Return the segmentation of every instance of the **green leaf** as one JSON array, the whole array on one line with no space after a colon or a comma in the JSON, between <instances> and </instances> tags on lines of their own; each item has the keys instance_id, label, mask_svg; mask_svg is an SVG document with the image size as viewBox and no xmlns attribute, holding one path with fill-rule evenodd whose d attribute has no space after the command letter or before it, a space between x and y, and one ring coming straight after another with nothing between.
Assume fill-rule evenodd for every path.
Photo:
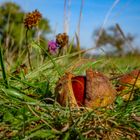
<instances>
[{"instance_id":1,"label":"green leaf","mask_svg":"<svg viewBox=\"0 0 140 140\"><path fill-rule=\"evenodd\" d=\"M13 89L8 88L10 89L8 89L2 88L2 90L6 95L14 97L18 99L20 99L24 101L36 103L38 103L38 101L28 96Z\"/></svg>"},{"instance_id":2,"label":"green leaf","mask_svg":"<svg viewBox=\"0 0 140 140\"><path fill-rule=\"evenodd\" d=\"M28 136L23 139L24 140L28 140L32 138L34 139L37 138L44 138L48 140L50 139L54 139L56 137L54 132L51 130L47 130L41 129L43 130L39 130L33 133L30 133L32 134Z\"/></svg>"},{"instance_id":3,"label":"green leaf","mask_svg":"<svg viewBox=\"0 0 140 140\"><path fill-rule=\"evenodd\" d=\"M124 103L123 100L124 99L120 96L118 96L116 100L116 103L120 106Z\"/></svg>"},{"instance_id":4,"label":"green leaf","mask_svg":"<svg viewBox=\"0 0 140 140\"><path fill-rule=\"evenodd\" d=\"M14 118L14 117L10 112L6 112L4 115L3 120L6 122L12 122Z\"/></svg>"}]
</instances>

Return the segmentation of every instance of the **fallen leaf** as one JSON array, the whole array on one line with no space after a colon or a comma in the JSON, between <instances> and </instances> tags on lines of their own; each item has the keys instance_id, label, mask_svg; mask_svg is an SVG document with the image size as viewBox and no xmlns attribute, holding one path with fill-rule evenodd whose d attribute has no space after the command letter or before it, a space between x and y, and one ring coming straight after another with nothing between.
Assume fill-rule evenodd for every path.
<instances>
[{"instance_id":1,"label":"fallen leaf","mask_svg":"<svg viewBox=\"0 0 140 140\"><path fill-rule=\"evenodd\" d=\"M130 97L132 90L132 89L134 85L134 89L139 88L140 88L140 70L136 69L137 70L133 70L132 72L125 74L119 78L118 82L118 86L116 90L119 92L120 92L120 97L121 95L124 100L128 100L130 98L131 101L133 98L133 93L131 99Z\"/></svg>"},{"instance_id":2,"label":"fallen leaf","mask_svg":"<svg viewBox=\"0 0 140 140\"><path fill-rule=\"evenodd\" d=\"M120 76L119 83L122 84L126 84L133 85L135 81L137 76L138 76L138 78L135 84L135 86L140 87L140 77L139 72L140 70L136 69L138 70L134 70L131 72L126 74L121 77Z\"/></svg>"},{"instance_id":3,"label":"fallen leaf","mask_svg":"<svg viewBox=\"0 0 140 140\"><path fill-rule=\"evenodd\" d=\"M88 69L86 72L86 87L85 102L85 106L90 108L99 107L104 107L108 105L113 103L114 102L116 90L115 90L107 77L101 73L96 71L91 70L93 69Z\"/></svg>"},{"instance_id":4,"label":"fallen leaf","mask_svg":"<svg viewBox=\"0 0 140 140\"><path fill-rule=\"evenodd\" d=\"M69 73L66 74L62 77L60 79L57 84L56 88L57 100L62 106L66 106L68 103L70 107L78 107L78 105L73 92L72 83L71 81L74 76L73 74Z\"/></svg>"}]
</instances>

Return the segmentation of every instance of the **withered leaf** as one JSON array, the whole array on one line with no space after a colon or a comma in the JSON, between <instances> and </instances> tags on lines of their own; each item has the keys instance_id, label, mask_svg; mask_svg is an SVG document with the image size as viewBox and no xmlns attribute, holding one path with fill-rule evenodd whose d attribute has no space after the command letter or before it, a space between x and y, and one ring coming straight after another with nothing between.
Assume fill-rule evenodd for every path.
<instances>
[{"instance_id":1,"label":"withered leaf","mask_svg":"<svg viewBox=\"0 0 140 140\"><path fill-rule=\"evenodd\" d=\"M92 69L88 69L86 72L86 89L85 102L85 106L90 108L103 107L108 106L106 105L112 104L115 98L116 92L116 91L113 87L109 80L106 76L99 72L93 71Z\"/></svg>"},{"instance_id":2,"label":"withered leaf","mask_svg":"<svg viewBox=\"0 0 140 140\"><path fill-rule=\"evenodd\" d=\"M78 107L78 105L73 92L72 86L72 82L71 80L73 76L74 78L74 75L70 73L65 74L61 79L60 77L60 79L58 83L57 82L56 90L57 96L57 100L62 106L66 106L67 102L70 106L71 107Z\"/></svg>"},{"instance_id":3,"label":"withered leaf","mask_svg":"<svg viewBox=\"0 0 140 140\"><path fill-rule=\"evenodd\" d=\"M127 101L129 99L129 97L131 101L133 98L133 93L131 97L131 99L130 96L132 91L133 85L134 87L134 89L139 88L140 88L140 70L137 69L132 71L129 73L125 74L119 78L118 83L117 91L120 92L120 97L121 95L123 99Z\"/></svg>"},{"instance_id":4,"label":"withered leaf","mask_svg":"<svg viewBox=\"0 0 140 140\"><path fill-rule=\"evenodd\" d=\"M139 72L140 70L136 69L137 70L133 70L132 72L125 74L121 77L120 76L119 83L122 84L128 84L133 85L135 81L136 80L137 80L135 86L140 87L140 76ZM138 76L138 79L135 78Z\"/></svg>"}]
</instances>

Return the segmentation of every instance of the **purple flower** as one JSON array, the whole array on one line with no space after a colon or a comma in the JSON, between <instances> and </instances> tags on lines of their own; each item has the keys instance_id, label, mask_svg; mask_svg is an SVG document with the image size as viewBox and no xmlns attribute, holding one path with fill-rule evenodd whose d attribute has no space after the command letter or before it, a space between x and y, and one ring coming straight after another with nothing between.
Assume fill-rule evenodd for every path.
<instances>
[{"instance_id":1,"label":"purple flower","mask_svg":"<svg viewBox=\"0 0 140 140\"><path fill-rule=\"evenodd\" d=\"M59 47L57 43L54 41L49 41L48 44L48 49L51 54L56 54L58 51L58 47Z\"/></svg>"}]
</instances>

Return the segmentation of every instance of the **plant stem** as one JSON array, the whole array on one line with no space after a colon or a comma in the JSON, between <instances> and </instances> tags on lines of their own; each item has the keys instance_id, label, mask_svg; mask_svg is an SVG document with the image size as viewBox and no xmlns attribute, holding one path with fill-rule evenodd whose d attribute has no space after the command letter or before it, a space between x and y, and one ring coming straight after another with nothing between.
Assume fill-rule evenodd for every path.
<instances>
[{"instance_id":1,"label":"plant stem","mask_svg":"<svg viewBox=\"0 0 140 140\"><path fill-rule=\"evenodd\" d=\"M25 109L25 105L23 105L23 115L22 113L23 119L23 136L25 139L25 124L26 118Z\"/></svg>"},{"instance_id":2,"label":"plant stem","mask_svg":"<svg viewBox=\"0 0 140 140\"><path fill-rule=\"evenodd\" d=\"M30 52L28 44L28 35L27 37L28 33L28 30L30 29L27 29L26 32L26 42L25 42L27 47L28 57L28 61L31 71L32 69L31 60L30 56Z\"/></svg>"},{"instance_id":3,"label":"plant stem","mask_svg":"<svg viewBox=\"0 0 140 140\"><path fill-rule=\"evenodd\" d=\"M57 66L57 65L53 59L50 55L45 49L35 42L35 44L41 48L47 55L49 59L50 59L54 66L60 77L62 75Z\"/></svg>"},{"instance_id":4,"label":"plant stem","mask_svg":"<svg viewBox=\"0 0 140 140\"><path fill-rule=\"evenodd\" d=\"M8 81L7 81L5 69L4 64L3 58L1 44L1 40L0 42L0 62L2 70L2 74L4 82L6 88L8 88Z\"/></svg>"}]
</instances>

